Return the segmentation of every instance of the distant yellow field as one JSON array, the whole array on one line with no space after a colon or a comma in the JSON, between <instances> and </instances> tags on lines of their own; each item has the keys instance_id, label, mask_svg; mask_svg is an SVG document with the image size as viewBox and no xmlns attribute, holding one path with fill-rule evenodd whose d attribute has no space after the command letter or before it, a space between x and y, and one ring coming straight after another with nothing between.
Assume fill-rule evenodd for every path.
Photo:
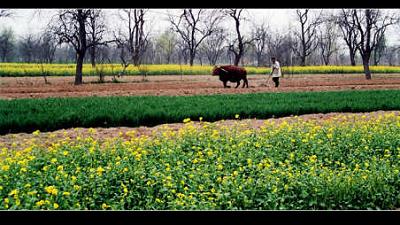
<instances>
[{"instance_id":1,"label":"distant yellow field","mask_svg":"<svg viewBox=\"0 0 400 225\"><path fill-rule=\"evenodd\" d=\"M75 74L75 64L44 64L42 65L34 63L0 63L0 76L7 77L30 76L41 76L45 74L49 76L71 76ZM204 66L196 65L192 66L186 65L169 64L167 65L143 65L139 67L131 65L125 70L125 75L139 75L143 74L152 75L198 75L211 74L213 66ZM283 66L282 70L284 74L321 74L344 73L363 73L363 66L308 66L302 67L298 66L288 67ZM83 74L87 76L96 76L101 72L105 75L116 75L122 72L122 68L120 64L102 64L94 68L89 64L84 64ZM370 68L372 73L400 73L400 66L371 66ZM271 72L269 67L245 67L249 74L263 74Z\"/></svg>"}]
</instances>

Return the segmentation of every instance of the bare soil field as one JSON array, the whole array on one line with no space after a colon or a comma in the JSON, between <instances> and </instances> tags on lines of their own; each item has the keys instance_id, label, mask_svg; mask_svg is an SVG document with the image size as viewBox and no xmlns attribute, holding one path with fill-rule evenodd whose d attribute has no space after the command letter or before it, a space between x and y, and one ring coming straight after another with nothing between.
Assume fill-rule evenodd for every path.
<instances>
[{"instance_id":1,"label":"bare soil field","mask_svg":"<svg viewBox=\"0 0 400 225\"><path fill-rule=\"evenodd\" d=\"M271 79L266 83L268 75L248 75L249 88L241 88L242 83L236 90L236 83L228 83L232 88L223 88L222 82L216 76L206 75L169 75L147 76L145 80L140 76L126 76L119 79L120 83L113 83L110 76L105 78L106 83L98 83L98 77L84 77L84 84L77 86L73 84L74 77L48 77L49 84L45 84L43 77L0 77L0 99L31 98L62 97L103 96L165 95L201 95L233 93L283 92L298 91L323 91L336 90L369 89L400 89L400 74L373 74L372 80L366 80L363 74L312 74L308 75L287 75L281 79L279 88L275 88Z\"/></svg>"}]
</instances>

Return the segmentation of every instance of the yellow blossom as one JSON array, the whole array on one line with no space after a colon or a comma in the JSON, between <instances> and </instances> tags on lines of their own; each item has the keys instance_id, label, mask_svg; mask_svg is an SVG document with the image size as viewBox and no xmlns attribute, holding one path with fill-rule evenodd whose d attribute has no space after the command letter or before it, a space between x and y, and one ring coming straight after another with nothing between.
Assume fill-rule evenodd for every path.
<instances>
[{"instance_id":1,"label":"yellow blossom","mask_svg":"<svg viewBox=\"0 0 400 225\"><path fill-rule=\"evenodd\" d=\"M54 186L48 186L44 188L46 192L53 195L57 195L58 191L56 187Z\"/></svg>"},{"instance_id":2,"label":"yellow blossom","mask_svg":"<svg viewBox=\"0 0 400 225\"><path fill-rule=\"evenodd\" d=\"M17 194L20 192L16 189L12 190L9 194L9 196L19 195Z\"/></svg>"},{"instance_id":3,"label":"yellow blossom","mask_svg":"<svg viewBox=\"0 0 400 225\"><path fill-rule=\"evenodd\" d=\"M102 204L102 209L106 209L110 207L110 206L105 203Z\"/></svg>"},{"instance_id":4,"label":"yellow blossom","mask_svg":"<svg viewBox=\"0 0 400 225\"><path fill-rule=\"evenodd\" d=\"M39 207L45 204L45 201L43 200L41 200L35 203L37 207L38 205Z\"/></svg>"},{"instance_id":5,"label":"yellow blossom","mask_svg":"<svg viewBox=\"0 0 400 225\"><path fill-rule=\"evenodd\" d=\"M223 165L219 164L218 164L217 168L218 170L222 170L223 169Z\"/></svg>"},{"instance_id":6,"label":"yellow blossom","mask_svg":"<svg viewBox=\"0 0 400 225\"><path fill-rule=\"evenodd\" d=\"M34 196L35 195L37 194L37 191L30 191L26 194Z\"/></svg>"},{"instance_id":7,"label":"yellow blossom","mask_svg":"<svg viewBox=\"0 0 400 225\"><path fill-rule=\"evenodd\" d=\"M96 173L100 176L102 175L102 173L106 170L100 166L96 169Z\"/></svg>"},{"instance_id":8,"label":"yellow blossom","mask_svg":"<svg viewBox=\"0 0 400 225\"><path fill-rule=\"evenodd\" d=\"M76 190L80 190L82 188L78 185L74 185L73 188Z\"/></svg>"},{"instance_id":9,"label":"yellow blossom","mask_svg":"<svg viewBox=\"0 0 400 225\"><path fill-rule=\"evenodd\" d=\"M312 163L315 163L317 160L317 156L315 155L313 155L309 157L309 161Z\"/></svg>"},{"instance_id":10,"label":"yellow blossom","mask_svg":"<svg viewBox=\"0 0 400 225\"><path fill-rule=\"evenodd\" d=\"M77 178L76 176L71 176L71 181L74 182L78 179Z\"/></svg>"},{"instance_id":11,"label":"yellow blossom","mask_svg":"<svg viewBox=\"0 0 400 225\"><path fill-rule=\"evenodd\" d=\"M9 165L2 165L1 168L3 171L8 171L10 167Z\"/></svg>"}]
</instances>

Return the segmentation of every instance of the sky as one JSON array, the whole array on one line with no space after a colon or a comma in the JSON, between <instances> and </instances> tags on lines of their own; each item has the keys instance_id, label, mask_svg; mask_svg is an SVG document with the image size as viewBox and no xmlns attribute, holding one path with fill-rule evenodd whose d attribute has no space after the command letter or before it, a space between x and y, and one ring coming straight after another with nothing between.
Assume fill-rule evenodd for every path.
<instances>
[{"instance_id":1,"label":"sky","mask_svg":"<svg viewBox=\"0 0 400 225\"><path fill-rule=\"evenodd\" d=\"M41 9L39 14L36 9L14 9L14 16L11 18L0 18L0 29L6 27L12 27L15 32L18 36L23 36L29 33L38 33L44 28L49 21L52 15L57 9ZM282 28L287 27L290 19L288 15L290 14L289 9L247 9L246 17L251 20L258 22L266 21L273 27ZM153 32L157 32L164 29L169 26L169 22L167 20L167 16L168 12L175 12L181 9L150 9L148 14L152 23ZM109 21L115 19L115 9L105 9L107 16L108 14Z\"/></svg>"},{"instance_id":2,"label":"sky","mask_svg":"<svg viewBox=\"0 0 400 225\"><path fill-rule=\"evenodd\" d=\"M7 27L12 27L15 33L19 38L29 33L35 34L40 32L45 28L52 16L58 9L13 9L15 15L11 18L0 18L0 30ZM295 26L294 19L295 13L295 9L246 9L245 17L257 24L265 21L274 31L285 32L289 27L289 25ZM167 18L168 13L176 13L182 9L149 9L149 20L151 31L154 35L165 30L169 25ZM387 34L388 44L400 44L400 32L396 32L399 30L400 26L389 28ZM105 10L110 27L117 26L116 9L103 9ZM244 22L242 28L244 33L249 32L252 26L250 22ZM224 22L229 26L233 26L232 21L228 19ZM324 11L329 11L333 9L324 9Z\"/></svg>"}]
</instances>

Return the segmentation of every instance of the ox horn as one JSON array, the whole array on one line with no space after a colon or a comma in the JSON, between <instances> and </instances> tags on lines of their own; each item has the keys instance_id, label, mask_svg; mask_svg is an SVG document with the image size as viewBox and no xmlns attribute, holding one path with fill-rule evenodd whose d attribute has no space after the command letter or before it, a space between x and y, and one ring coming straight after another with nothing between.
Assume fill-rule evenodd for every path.
<instances>
[{"instance_id":1,"label":"ox horn","mask_svg":"<svg viewBox=\"0 0 400 225\"><path fill-rule=\"evenodd\" d=\"M218 66L218 68L227 73L228 73L228 71L224 69L220 66Z\"/></svg>"}]
</instances>

